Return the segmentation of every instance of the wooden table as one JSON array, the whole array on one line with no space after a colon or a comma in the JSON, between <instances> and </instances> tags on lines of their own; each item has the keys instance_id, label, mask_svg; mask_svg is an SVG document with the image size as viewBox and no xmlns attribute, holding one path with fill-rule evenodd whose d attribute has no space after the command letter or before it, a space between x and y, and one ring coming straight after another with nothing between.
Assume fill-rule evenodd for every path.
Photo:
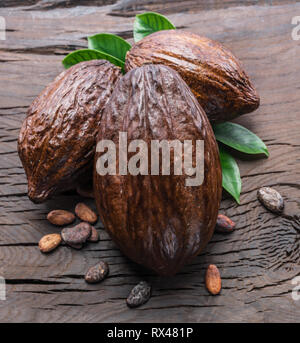
<instances>
[{"instance_id":1,"label":"wooden table","mask_svg":"<svg viewBox=\"0 0 300 343\"><path fill-rule=\"evenodd\" d=\"M209 5L204 1L118 1L84 1L87 7L76 7L81 1L28 1L5 0L0 3L0 15L6 19L7 39L0 41L0 267L0 275L6 279L7 299L0 302L0 322L39 322L200 322L241 322L300 321L300 301L292 300L292 279L300 275L300 85L300 41L292 41L292 17L300 14L300 3L293 1L209 1ZM73 210L76 203L82 199L72 192L58 197L44 204L35 205L28 199L26 179L16 151L17 137L28 106L36 96L62 69L61 60L68 52L87 46L86 37L99 32L111 32L132 40L133 14L146 10L156 10L167 14L176 26L220 41L232 50L241 60L261 95L261 107L255 112L235 120L258 134L267 143L270 153L269 159L250 160L238 159L243 183L240 207L230 197L224 197L220 210L237 222L237 230L229 236L215 234L205 252L173 278L158 277L138 266L122 255L100 225L101 243L90 244L79 252L63 246L48 256L41 254L37 246L39 239L46 234L60 231L47 223L46 214L53 209L60 208ZM268 185L274 187L284 196L286 207L284 215L276 217L260 205L256 197L257 188ZM143 278L153 284L153 296L147 304L135 310L128 309L124 301L132 287ZM220 296L209 296L203 284L205 269L209 263L217 264L222 275L223 288ZM96 263L101 258L110 264L110 277L102 283L93 286L85 284L83 277L88 267Z\"/></svg>"}]
</instances>

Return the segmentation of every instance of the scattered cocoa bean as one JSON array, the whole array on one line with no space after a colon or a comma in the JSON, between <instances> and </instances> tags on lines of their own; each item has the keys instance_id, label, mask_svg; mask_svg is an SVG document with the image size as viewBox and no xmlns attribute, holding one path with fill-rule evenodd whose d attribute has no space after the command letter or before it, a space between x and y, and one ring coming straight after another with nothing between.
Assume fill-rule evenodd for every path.
<instances>
[{"instance_id":1,"label":"scattered cocoa bean","mask_svg":"<svg viewBox=\"0 0 300 343\"><path fill-rule=\"evenodd\" d=\"M85 281L89 283L97 283L105 279L109 272L109 267L107 263L103 261L100 261L98 264L90 268L89 269L86 274L85 277Z\"/></svg>"},{"instance_id":2,"label":"scattered cocoa bean","mask_svg":"<svg viewBox=\"0 0 300 343\"><path fill-rule=\"evenodd\" d=\"M231 233L234 229L236 225L231 219L226 216L222 214L219 214L217 218L217 224L216 222L215 232L222 233Z\"/></svg>"},{"instance_id":3,"label":"scattered cocoa bean","mask_svg":"<svg viewBox=\"0 0 300 343\"><path fill-rule=\"evenodd\" d=\"M283 210L284 206L284 202L282 197L279 192L278 193L275 189L268 187L263 187L258 190L257 195L258 198L263 205L269 210L275 213L281 213Z\"/></svg>"},{"instance_id":4,"label":"scattered cocoa bean","mask_svg":"<svg viewBox=\"0 0 300 343\"><path fill-rule=\"evenodd\" d=\"M49 212L47 216L48 221L53 224L56 225L61 226L71 224L75 219L75 215L72 213L68 211L62 210L54 210L50 212Z\"/></svg>"},{"instance_id":5,"label":"scattered cocoa bean","mask_svg":"<svg viewBox=\"0 0 300 343\"><path fill-rule=\"evenodd\" d=\"M206 272L205 281L206 287L209 292L213 295L216 295L220 293L222 285L221 284L221 277L218 268L214 265L210 264L212 265L209 265Z\"/></svg>"},{"instance_id":6,"label":"scattered cocoa bean","mask_svg":"<svg viewBox=\"0 0 300 343\"><path fill-rule=\"evenodd\" d=\"M88 240L90 242L98 242L100 238L99 235L98 231L93 227L92 226L92 231L91 235Z\"/></svg>"},{"instance_id":7,"label":"scattered cocoa bean","mask_svg":"<svg viewBox=\"0 0 300 343\"><path fill-rule=\"evenodd\" d=\"M65 228L61 231L61 235L64 242L73 247L81 244L85 243L88 238L90 237L92 230L92 228L90 224L83 222L73 227L69 228Z\"/></svg>"},{"instance_id":8,"label":"scattered cocoa bean","mask_svg":"<svg viewBox=\"0 0 300 343\"><path fill-rule=\"evenodd\" d=\"M134 308L132 307L137 307L147 302L149 299L151 295L151 285L144 281L142 281L134 287L127 298L126 302L129 307Z\"/></svg>"},{"instance_id":9,"label":"scattered cocoa bean","mask_svg":"<svg viewBox=\"0 0 300 343\"><path fill-rule=\"evenodd\" d=\"M97 217L96 213L83 203L78 203L75 208L75 212L78 217L82 220L84 221L92 224L96 222L97 221Z\"/></svg>"},{"instance_id":10,"label":"scattered cocoa bean","mask_svg":"<svg viewBox=\"0 0 300 343\"><path fill-rule=\"evenodd\" d=\"M61 244L62 239L60 234L48 234L41 238L41 239L39 242L39 248L41 252L46 253L47 253L53 250Z\"/></svg>"}]
</instances>

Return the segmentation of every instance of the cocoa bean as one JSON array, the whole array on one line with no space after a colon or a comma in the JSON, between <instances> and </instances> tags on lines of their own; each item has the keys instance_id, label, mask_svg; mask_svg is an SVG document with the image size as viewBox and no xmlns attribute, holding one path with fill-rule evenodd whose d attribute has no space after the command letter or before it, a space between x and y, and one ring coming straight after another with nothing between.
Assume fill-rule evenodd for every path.
<instances>
[{"instance_id":1,"label":"cocoa bean","mask_svg":"<svg viewBox=\"0 0 300 343\"><path fill-rule=\"evenodd\" d=\"M269 210L275 213L280 213L283 211L284 207L284 202L282 197L279 192L278 193L275 189L268 187L263 187L258 190L257 195L258 198L263 205Z\"/></svg>"},{"instance_id":2,"label":"cocoa bean","mask_svg":"<svg viewBox=\"0 0 300 343\"><path fill-rule=\"evenodd\" d=\"M88 240L90 242L98 242L100 238L99 235L98 231L93 227L92 226L92 231L91 235Z\"/></svg>"},{"instance_id":3,"label":"cocoa bean","mask_svg":"<svg viewBox=\"0 0 300 343\"><path fill-rule=\"evenodd\" d=\"M75 212L78 217L82 220L89 223L94 224L97 220L97 216L95 212L91 210L88 206L83 203L78 203L75 208Z\"/></svg>"},{"instance_id":4,"label":"cocoa bean","mask_svg":"<svg viewBox=\"0 0 300 343\"><path fill-rule=\"evenodd\" d=\"M220 293L222 285L221 284L221 277L218 269L215 265L211 264L212 265L209 265L206 272L205 281L206 287L209 292L213 295L216 295Z\"/></svg>"},{"instance_id":5,"label":"cocoa bean","mask_svg":"<svg viewBox=\"0 0 300 343\"><path fill-rule=\"evenodd\" d=\"M103 261L100 261L98 264L90 268L89 269L86 274L85 277L85 281L89 283L97 283L105 279L109 272L109 267L107 263Z\"/></svg>"},{"instance_id":6,"label":"cocoa bean","mask_svg":"<svg viewBox=\"0 0 300 343\"><path fill-rule=\"evenodd\" d=\"M61 244L62 239L60 234L48 234L41 238L41 239L39 242L39 248L41 252L46 253L47 253L53 250Z\"/></svg>"},{"instance_id":7,"label":"cocoa bean","mask_svg":"<svg viewBox=\"0 0 300 343\"><path fill-rule=\"evenodd\" d=\"M68 211L62 210L54 210L50 212L49 212L47 216L48 221L53 224L59 226L67 225L72 223L75 219L75 215L72 213Z\"/></svg>"},{"instance_id":8,"label":"cocoa bean","mask_svg":"<svg viewBox=\"0 0 300 343\"><path fill-rule=\"evenodd\" d=\"M132 308L137 307L147 302L149 299L151 295L151 285L144 281L142 281L134 287L127 298L126 302L128 306Z\"/></svg>"},{"instance_id":9,"label":"cocoa bean","mask_svg":"<svg viewBox=\"0 0 300 343\"><path fill-rule=\"evenodd\" d=\"M61 233L62 238L64 242L73 247L81 244L85 243L90 236L92 231L92 228L90 224L84 222L79 224L74 227L68 228L63 229Z\"/></svg>"},{"instance_id":10,"label":"cocoa bean","mask_svg":"<svg viewBox=\"0 0 300 343\"><path fill-rule=\"evenodd\" d=\"M231 219L226 216L222 214L219 214L217 220L216 226L215 228L215 232L220 233L231 233L234 229L236 225Z\"/></svg>"}]
</instances>

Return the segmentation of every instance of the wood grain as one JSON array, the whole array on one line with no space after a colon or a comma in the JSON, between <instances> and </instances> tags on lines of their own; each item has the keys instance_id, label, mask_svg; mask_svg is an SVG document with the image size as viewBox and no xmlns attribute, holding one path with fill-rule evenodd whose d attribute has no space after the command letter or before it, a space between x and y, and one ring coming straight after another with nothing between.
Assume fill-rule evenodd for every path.
<instances>
[{"instance_id":1,"label":"wood grain","mask_svg":"<svg viewBox=\"0 0 300 343\"><path fill-rule=\"evenodd\" d=\"M128 17L140 13L147 11L156 11L163 14L167 14L184 12L186 14L193 12L221 9L239 6L264 5L274 5L290 3L296 3L296 0L225 0L216 0L212 1L202 0L184 0L186 1L178 0L119 0L109 13L111 15Z\"/></svg>"},{"instance_id":2,"label":"wood grain","mask_svg":"<svg viewBox=\"0 0 300 343\"><path fill-rule=\"evenodd\" d=\"M137 6L126 9L128 13L122 17L106 15L116 10L116 5L100 7L77 7L42 10L23 7L1 8L0 15L5 17L8 31L6 41L0 41L0 259L0 275L7 279L7 301L0 301L0 322L7 322L133 322L280 322L300 322L300 303L292 300L292 278L300 274L300 127L299 66L300 44L291 38L291 18L300 12L300 4L295 2L273 2L277 6L268 6L268 1L260 1L263 5L235 6L244 3L240 1L224 1L224 7L217 0L210 10L200 1L177 1L169 17L175 25L224 43L242 62L261 95L261 107L255 112L241 117L236 121L259 135L268 144L270 159L248 160L244 158L238 160L243 183L240 207L224 194L220 212L230 216L237 224L237 230L230 235L215 234L206 251L174 277L166 279L155 275L130 261L121 254L98 222L101 241L97 244L89 243L81 252L62 246L48 255L41 255L37 245L42 235L60 231L47 222L46 215L52 209L60 208L73 211L77 202L84 201L95 209L94 203L70 192L41 205L34 205L27 197L26 179L16 151L16 142L20 126L29 105L35 97L62 69L60 62L64 54L86 45L86 36L99 32L119 33L131 41L133 18L127 17L138 11ZM256 200L256 191L261 186L273 186L283 195L286 206L284 214L280 217L270 213ZM131 288L143 278L153 284L153 296L147 304L134 310L129 310L124 302ZM88 268L100 259L107 261L110 266L110 276L100 285L87 285L82 277ZM207 264L215 264L221 272L223 289L218 297L209 296L203 283ZM162 2L144 1L145 8L156 10ZM190 11L180 12L184 3L194 3ZM124 7L124 0L116 4ZM168 1L165 8L172 7Z\"/></svg>"}]
</instances>

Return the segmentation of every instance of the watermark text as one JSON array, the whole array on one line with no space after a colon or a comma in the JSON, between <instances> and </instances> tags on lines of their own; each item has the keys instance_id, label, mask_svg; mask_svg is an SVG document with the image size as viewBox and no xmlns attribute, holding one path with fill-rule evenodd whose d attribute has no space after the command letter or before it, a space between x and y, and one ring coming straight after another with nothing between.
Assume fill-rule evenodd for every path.
<instances>
[{"instance_id":1,"label":"watermark text","mask_svg":"<svg viewBox=\"0 0 300 343\"><path fill-rule=\"evenodd\" d=\"M293 29L291 35L293 40L297 41L300 40L300 16L294 16L291 21L292 25L296 25Z\"/></svg>"},{"instance_id":2,"label":"watermark text","mask_svg":"<svg viewBox=\"0 0 300 343\"><path fill-rule=\"evenodd\" d=\"M293 278L291 282L293 284L291 285L296 285L292 290L292 299L295 301L299 301L300 299L300 276L296 276L298 277Z\"/></svg>"},{"instance_id":3,"label":"watermark text","mask_svg":"<svg viewBox=\"0 0 300 343\"><path fill-rule=\"evenodd\" d=\"M204 177L204 140L185 140L182 142L179 140L151 140L151 143L140 139L132 140L128 145L127 132L119 132L119 141L117 146L112 140L100 140L97 145L96 151L102 153L96 163L96 169L99 175L127 175L128 173L132 175L150 175L167 175L187 175L185 182L186 186L199 186L203 183ZM128 153L132 156L128 160Z\"/></svg>"}]
</instances>

